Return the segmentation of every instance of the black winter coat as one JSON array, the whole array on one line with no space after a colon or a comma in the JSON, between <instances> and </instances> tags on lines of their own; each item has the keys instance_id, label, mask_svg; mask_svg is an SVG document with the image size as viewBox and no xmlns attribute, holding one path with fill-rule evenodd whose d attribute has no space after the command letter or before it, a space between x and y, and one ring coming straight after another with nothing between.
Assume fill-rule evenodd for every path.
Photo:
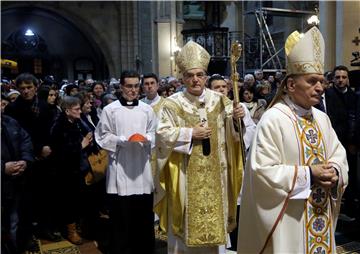
<instances>
[{"instance_id":1,"label":"black winter coat","mask_svg":"<svg viewBox=\"0 0 360 254\"><path fill-rule=\"evenodd\" d=\"M47 102L40 100L36 97L31 101L24 100L20 95L14 102L9 104L5 109L5 114L10 116L16 120L17 120L21 127L25 129L31 137L32 142L33 144L35 157L39 156L40 153L43 146L48 145L48 140L50 127L54 120L49 118L50 116L48 110Z\"/></svg>"},{"instance_id":2,"label":"black winter coat","mask_svg":"<svg viewBox=\"0 0 360 254\"><path fill-rule=\"evenodd\" d=\"M80 120L70 122L63 111L56 120L52 128L50 135L50 146L52 150L51 159L59 174L64 176L67 175L80 175L80 169L82 157L83 152L81 144L83 137L83 133L85 132Z\"/></svg>"},{"instance_id":3,"label":"black winter coat","mask_svg":"<svg viewBox=\"0 0 360 254\"><path fill-rule=\"evenodd\" d=\"M24 186L24 178L28 175L27 170L29 170L31 162L34 162L33 149L31 139L29 135L19 124L16 120L6 115L1 115L1 168L2 194L2 198L7 199L13 199L15 195L22 191L22 189ZM16 176L10 176L5 174L5 163L12 161L18 161L23 160L27 162L27 167L24 174Z\"/></svg>"},{"instance_id":4,"label":"black winter coat","mask_svg":"<svg viewBox=\"0 0 360 254\"><path fill-rule=\"evenodd\" d=\"M325 90L326 108L327 113L331 121L333 127L339 139L343 146L347 149L349 144L355 144L356 140L355 129L356 99L355 93L349 88L348 88L346 93L342 93L335 88L336 87L332 87Z\"/></svg>"}]
</instances>

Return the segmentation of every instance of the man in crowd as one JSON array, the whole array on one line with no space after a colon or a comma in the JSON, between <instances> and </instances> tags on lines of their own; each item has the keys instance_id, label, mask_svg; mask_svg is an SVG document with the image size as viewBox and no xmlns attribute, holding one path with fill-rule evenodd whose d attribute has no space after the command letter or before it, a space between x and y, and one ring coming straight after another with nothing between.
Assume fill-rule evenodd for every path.
<instances>
[{"instance_id":1,"label":"man in crowd","mask_svg":"<svg viewBox=\"0 0 360 254\"><path fill-rule=\"evenodd\" d=\"M1 115L1 184L2 234L2 243L1 252L6 254L17 253L21 253L32 246L26 245L25 241L29 241L30 233L30 221L27 215L28 203L24 200L25 194L25 186L27 182L29 174L28 170L29 164L34 161L33 150L31 139L28 133L20 126L16 120L6 115ZM3 107L0 112L3 113ZM35 245L35 251L37 246Z\"/></svg>"},{"instance_id":2,"label":"man in crowd","mask_svg":"<svg viewBox=\"0 0 360 254\"><path fill-rule=\"evenodd\" d=\"M158 115L164 101L164 98L158 95L159 83L159 81L157 75L153 73L149 73L144 75L142 80L143 90L145 96L142 100L142 101L151 106L156 114Z\"/></svg>"},{"instance_id":3,"label":"man in crowd","mask_svg":"<svg viewBox=\"0 0 360 254\"><path fill-rule=\"evenodd\" d=\"M325 94L326 113L327 113L334 129L341 143L345 147L347 154L347 158L349 165L349 185L346 194L344 195L345 199L344 206L344 214L348 216L341 216L348 220L353 220L355 210L354 207L357 189L356 182L357 171L356 158L356 131L355 126L356 104L356 94L350 87L348 73L349 75L348 67L339 65L335 67L333 71L333 86L326 89Z\"/></svg>"},{"instance_id":4,"label":"man in crowd","mask_svg":"<svg viewBox=\"0 0 360 254\"><path fill-rule=\"evenodd\" d=\"M176 62L182 74L186 89L167 98L161 111L156 135L158 168L155 187L155 211L160 216L160 227L168 233L168 253L225 253L225 245L227 241L227 235L236 225L236 202L240 189L242 173L242 161L238 131L243 124L237 120L244 117L244 109L238 104L233 106L230 100L224 96L205 88L207 76L206 72L211 56L197 43L189 41L176 57Z\"/></svg>"},{"instance_id":5,"label":"man in crowd","mask_svg":"<svg viewBox=\"0 0 360 254\"><path fill-rule=\"evenodd\" d=\"M165 101L165 100L161 95L160 97L158 93L159 85L159 80L156 74L152 73L149 73L144 75L142 81L143 85L143 89L145 96L145 97L141 100L152 107L157 117L158 120L160 116L160 111ZM151 163L152 165L153 176L155 175L156 165L156 157L155 150L153 150L152 153Z\"/></svg>"},{"instance_id":6,"label":"man in crowd","mask_svg":"<svg viewBox=\"0 0 360 254\"><path fill-rule=\"evenodd\" d=\"M28 168L29 174L29 180L26 186L27 190L27 195L26 200L31 204L27 213L28 219L34 222L43 222L45 216L41 216L42 211L46 210L45 204L40 200L43 193L43 181L47 181L45 173L44 175L42 159L46 158L52 153L47 139L49 135L51 124L46 113L46 102L39 100L37 95L38 81L36 77L28 73L22 73L15 79L16 86L20 93L20 96L12 103L5 108L5 113L15 119L26 132L30 135L32 143L34 147L34 156L37 160L32 164L31 168ZM44 233L49 240L58 240L59 236L50 230L43 224L47 224L50 222L44 222L41 226L45 226L41 233ZM28 246L34 250L38 249L37 243L32 236L29 236ZM29 232L34 232L35 229L29 229Z\"/></svg>"},{"instance_id":7,"label":"man in crowd","mask_svg":"<svg viewBox=\"0 0 360 254\"><path fill-rule=\"evenodd\" d=\"M138 73L134 71L124 71L121 75L120 83L121 93L118 100L111 103L103 109L99 123L95 131L95 137L98 144L109 152L109 167L107 172L106 187L110 202L109 212L111 229L110 236L110 254L127 253L153 253L155 240L154 231L153 194L154 185L150 162L151 149L155 144L156 115L150 106L141 101L137 100L140 87L140 77Z\"/></svg>"},{"instance_id":8,"label":"man in crowd","mask_svg":"<svg viewBox=\"0 0 360 254\"><path fill-rule=\"evenodd\" d=\"M287 75L272 103L258 124L246 165L240 210L238 249L238 253L335 253L336 249L335 240L335 232L336 222L340 206L341 198L348 181L348 167L345 150L339 141L326 114L312 107L317 104L323 91L324 41L320 31L314 26L303 35L295 31L288 38L285 45L287 60Z\"/></svg>"},{"instance_id":9,"label":"man in crowd","mask_svg":"<svg viewBox=\"0 0 360 254\"><path fill-rule=\"evenodd\" d=\"M262 84L265 79L264 80L264 75L263 70L259 69L254 71L255 81L255 86L260 85L258 84Z\"/></svg>"}]
</instances>

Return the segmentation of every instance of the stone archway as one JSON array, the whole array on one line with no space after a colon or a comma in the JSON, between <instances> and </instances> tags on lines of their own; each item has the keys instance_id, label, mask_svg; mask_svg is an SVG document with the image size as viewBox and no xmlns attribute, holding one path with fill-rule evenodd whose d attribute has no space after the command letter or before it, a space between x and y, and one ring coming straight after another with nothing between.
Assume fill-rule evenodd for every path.
<instances>
[{"instance_id":1,"label":"stone archway","mask_svg":"<svg viewBox=\"0 0 360 254\"><path fill-rule=\"evenodd\" d=\"M94 69L89 71L93 78L98 79L104 79L109 77L109 72L114 74L113 63L113 59L108 49L102 39L92 27L79 15L74 14L70 5L65 5L59 8L58 3L14 3L8 2L3 4L1 13L2 17L2 57L18 58L14 60L21 60L19 66L20 71L26 71L33 72L31 63L29 66L29 60L40 59L44 67L42 72L38 76L50 74L54 74L58 80L65 78L72 80L76 79L74 67L74 59L85 57L90 58L94 63ZM23 31L30 27L34 33L44 40L45 47L35 49L25 50L17 47L11 39L13 32Z\"/></svg>"}]
</instances>

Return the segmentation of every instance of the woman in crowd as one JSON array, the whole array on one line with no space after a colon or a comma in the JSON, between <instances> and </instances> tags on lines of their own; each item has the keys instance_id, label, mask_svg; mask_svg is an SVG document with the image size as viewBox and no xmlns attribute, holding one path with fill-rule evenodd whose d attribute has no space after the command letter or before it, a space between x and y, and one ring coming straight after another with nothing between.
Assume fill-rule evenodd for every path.
<instances>
[{"instance_id":1,"label":"woman in crowd","mask_svg":"<svg viewBox=\"0 0 360 254\"><path fill-rule=\"evenodd\" d=\"M105 178L104 178L97 182L90 182L86 181L86 185L83 185L82 192L81 201L82 205L81 214L82 214L81 229L82 234L86 236L87 239L99 239L100 235L96 235L97 233L97 225L99 225L100 214L103 210L105 206ZM91 100L90 96L85 92L81 92L76 97L80 99L81 112L80 117L83 126L86 131L83 131L84 134L89 133L93 135L95 128L98 123L99 119L96 115L91 115L92 109ZM82 166L84 172L88 172L91 170L90 165L87 160L88 156L93 153L97 154L99 152L100 148L94 139L92 140L88 146L82 152L82 159L83 161Z\"/></svg>"},{"instance_id":2,"label":"woman in crowd","mask_svg":"<svg viewBox=\"0 0 360 254\"><path fill-rule=\"evenodd\" d=\"M263 99L259 99L257 100L254 95L255 93L255 88L252 86L242 86L240 90L240 99L246 106L250 113L252 120L257 124L265 111L267 104L265 100Z\"/></svg>"},{"instance_id":3,"label":"woman in crowd","mask_svg":"<svg viewBox=\"0 0 360 254\"><path fill-rule=\"evenodd\" d=\"M101 107L103 108L107 105L117 100L117 98L114 94L110 93L104 93L102 96L102 102Z\"/></svg>"},{"instance_id":4,"label":"woman in crowd","mask_svg":"<svg viewBox=\"0 0 360 254\"><path fill-rule=\"evenodd\" d=\"M20 92L15 89L10 89L10 91L11 92L7 93L7 96L10 101L10 102L14 102L20 94Z\"/></svg>"},{"instance_id":5,"label":"woman in crowd","mask_svg":"<svg viewBox=\"0 0 360 254\"><path fill-rule=\"evenodd\" d=\"M81 189L84 183L84 172L80 171L81 166L83 149L89 146L93 139L91 131L85 135L83 134L87 131L80 120L81 110L81 102L79 98L68 96L63 98L61 107L62 111L56 121L52 129L50 138L51 144L53 164L56 169L58 177L58 183L56 187L60 190L61 196L59 200L61 210L62 221L66 226L67 232L66 232L68 240L74 244L81 244L82 240L77 230L76 224L79 220L80 213Z\"/></svg>"},{"instance_id":6,"label":"woman in crowd","mask_svg":"<svg viewBox=\"0 0 360 254\"><path fill-rule=\"evenodd\" d=\"M175 93L176 91L176 87L174 85L170 84L168 84L167 86L166 84L167 97L168 97Z\"/></svg>"},{"instance_id":7,"label":"woman in crowd","mask_svg":"<svg viewBox=\"0 0 360 254\"><path fill-rule=\"evenodd\" d=\"M69 96L73 96L79 92L79 88L76 84L70 83L65 87L65 95Z\"/></svg>"},{"instance_id":8,"label":"woman in crowd","mask_svg":"<svg viewBox=\"0 0 360 254\"><path fill-rule=\"evenodd\" d=\"M265 80L261 81L256 85L256 97L259 99L264 99L268 105L271 101L273 97L272 98L271 89L271 85L269 81Z\"/></svg>"},{"instance_id":9,"label":"woman in crowd","mask_svg":"<svg viewBox=\"0 0 360 254\"><path fill-rule=\"evenodd\" d=\"M52 152L50 145L50 131L56 119L59 115L61 111L58 105L58 93L56 88L45 85L41 85L37 93L41 112L43 113L39 123L42 127L42 135L43 153L37 159L37 167L33 170L34 178L34 188L37 204L36 203L37 220L39 227L38 231L39 231L41 237L51 241L58 241L62 240L61 234L59 232L59 226L54 218L58 218L59 205L57 199L59 196L58 189L52 184L58 180L57 172L50 156ZM43 203L43 199L47 200L47 202Z\"/></svg>"},{"instance_id":10,"label":"woman in crowd","mask_svg":"<svg viewBox=\"0 0 360 254\"><path fill-rule=\"evenodd\" d=\"M97 81L92 84L91 89L93 93L94 97L94 104L92 104L96 107L97 111L98 117L100 117L102 109L101 108L101 102L102 104L101 96L104 94L105 90L105 86L102 82L98 81Z\"/></svg>"}]
</instances>

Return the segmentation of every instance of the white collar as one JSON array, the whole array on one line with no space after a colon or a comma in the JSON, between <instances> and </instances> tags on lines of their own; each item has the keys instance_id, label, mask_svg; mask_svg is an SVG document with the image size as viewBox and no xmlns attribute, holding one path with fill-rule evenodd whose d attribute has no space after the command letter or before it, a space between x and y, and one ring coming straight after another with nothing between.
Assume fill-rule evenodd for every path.
<instances>
[{"instance_id":1,"label":"white collar","mask_svg":"<svg viewBox=\"0 0 360 254\"><path fill-rule=\"evenodd\" d=\"M186 96L192 101L194 101L205 102L205 98L206 90L208 88L204 88L202 94L200 96L196 96L191 94L186 90L184 91Z\"/></svg>"},{"instance_id":2,"label":"white collar","mask_svg":"<svg viewBox=\"0 0 360 254\"><path fill-rule=\"evenodd\" d=\"M160 102L161 97L157 94L154 99L151 100L146 97L145 97L143 101L147 104L149 105L153 105L158 103L159 100Z\"/></svg>"},{"instance_id":3,"label":"white collar","mask_svg":"<svg viewBox=\"0 0 360 254\"><path fill-rule=\"evenodd\" d=\"M312 108L308 109L306 109L296 104L292 101L288 95L287 94L284 98L285 103L289 106L292 111L296 113L295 114L301 117L307 115L311 115L312 113Z\"/></svg>"}]
</instances>

